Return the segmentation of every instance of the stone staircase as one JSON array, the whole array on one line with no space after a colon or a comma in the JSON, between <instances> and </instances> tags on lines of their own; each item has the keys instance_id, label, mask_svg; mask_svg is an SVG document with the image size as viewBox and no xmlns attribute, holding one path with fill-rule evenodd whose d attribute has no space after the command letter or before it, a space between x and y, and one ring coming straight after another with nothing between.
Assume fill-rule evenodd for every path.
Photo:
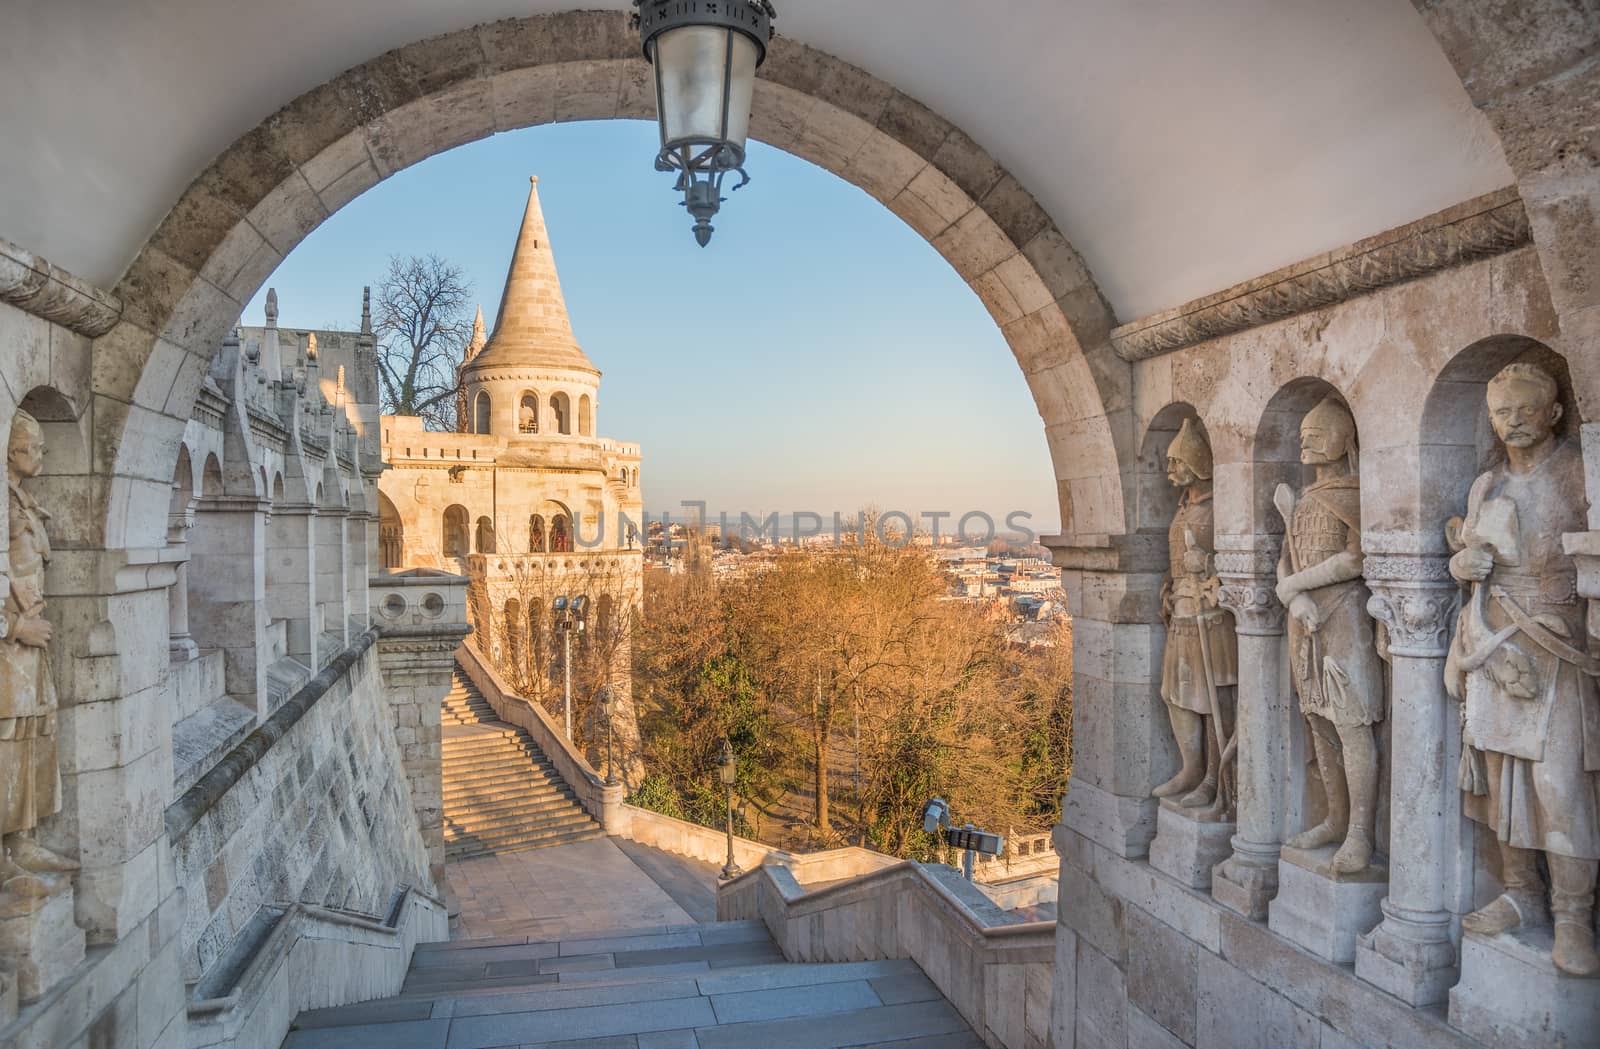
<instances>
[{"instance_id":1,"label":"stone staircase","mask_svg":"<svg viewBox=\"0 0 1600 1049\"><path fill-rule=\"evenodd\" d=\"M301 1013L282 1049L351 1049L368 1046L392 1049L473 1049L516 1045L528 1049L974 1049L984 1045L914 962L906 960L787 965L760 922L740 921L574 933L553 942L514 937L418 945L400 995L388 999Z\"/></svg>"},{"instance_id":2,"label":"stone staircase","mask_svg":"<svg viewBox=\"0 0 1600 1049\"><path fill-rule=\"evenodd\" d=\"M446 861L457 861L571 842L604 835L602 827L583 809L568 786L525 730L499 720L490 704L458 667L442 710L442 774Z\"/></svg>"}]
</instances>

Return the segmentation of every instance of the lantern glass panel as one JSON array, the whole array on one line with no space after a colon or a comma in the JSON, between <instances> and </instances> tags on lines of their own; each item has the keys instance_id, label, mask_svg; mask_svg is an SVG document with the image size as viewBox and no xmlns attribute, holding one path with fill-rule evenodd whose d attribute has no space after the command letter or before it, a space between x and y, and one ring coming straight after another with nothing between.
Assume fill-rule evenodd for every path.
<instances>
[{"instance_id":1,"label":"lantern glass panel","mask_svg":"<svg viewBox=\"0 0 1600 1049\"><path fill-rule=\"evenodd\" d=\"M707 143L726 141L742 153L747 135L757 57L756 43L742 33L715 26L686 26L664 32L654 40L654 63L658 80L658 109L663 146L692 141ZM724 85L728 86L726 137L724 133ZM732 66L727 69L731 41Z\"/></svg>"}]
</instances>

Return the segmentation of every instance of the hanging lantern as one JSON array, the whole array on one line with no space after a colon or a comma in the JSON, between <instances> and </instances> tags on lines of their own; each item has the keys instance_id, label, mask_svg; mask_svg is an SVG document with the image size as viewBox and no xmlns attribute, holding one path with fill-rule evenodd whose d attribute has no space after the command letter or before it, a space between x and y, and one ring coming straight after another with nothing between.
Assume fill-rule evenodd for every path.
<instances>
[{"instance_id":1,"label":"hanging lantern","mask_svg":"<svg viewBox=\"0 0 1600 1049\"><path fill-rule=\"evenodd\" d=\"M657 170L680 172L676 189L684 194L684 205L695 220L692 233L703 248L715 230L710 221L720 208L723 179L732 171L741 177L734 190L750 181L743 167L756 68L764 61L775 11L769 0L635 0L636 20L645 56L653 68L661 146L655 165Z\"/></svg>"}]
</instances>

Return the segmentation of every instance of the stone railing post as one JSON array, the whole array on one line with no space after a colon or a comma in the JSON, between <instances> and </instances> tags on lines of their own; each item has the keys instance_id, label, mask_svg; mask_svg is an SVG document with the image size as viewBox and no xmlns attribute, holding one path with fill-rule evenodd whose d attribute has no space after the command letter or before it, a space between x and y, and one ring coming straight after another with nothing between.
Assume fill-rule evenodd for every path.
<instances>
[{"instance_id":1,"label":"stone railing post","mask_svg":"<svg viewBox=\"0 0 1600 1049\"><path fill-rule=\"evenodd\" d=\"M1444 1001L1459 973L1447 902L1449 823L1460 819L1460 803L1455 781L1455 761L1448 761L1457 714L1444 688L1444 662L1460 593L1443 556L1368 556L1364 570L1372 595L1368 610L1387 628L1391 668L1390 847L1388 895L1381 901L1382 923L1357 941L1356 975L1417 1007Z\"/></svg>"},{"instance_id":2,"label":"stone railing post","mask_svg":"<svg viewBox=\"0 0 1600 1049\"><path fill-rule=\"evenodd\" d=\"M1268 903L1276 891L1278 862L1285 825L1289 747L1297 729L1291 695L1283 679L1285 611L1275 596L1278 537L1217 537L1216 567L1221 581L1219 604L1234 614L1238 644L1237 733L1237 829L1231 843L1234 852L1213 871L1212 896L1223 905L1254 920L1266 918ZM1248 545L1229 549L1224 545L1230 540Z\"/></svg>"},{"instance_id":3,"label":"stone railing post","mask_svg":"<svg viewBox=\"0 0 1600 1049\"><path fill-rule=\"evenodd\" d=\"M428 853L430 876L436 888L444 888L441 706L453 682L456 649L470 632L466 614L467 578L446 573L418 570L407 573L372 577L369 587L372 621L381 633L377 645L385 695L393 715L395 732L421 836Z\"/></svg>"},{"instance_id":4,"label":"stone railing post","mask_svg":"<svg viewBox=\"0 0 1600 1049\"><path fill-rule=\"evenodd\" d=\"M166 552L162 557L175 566L175 581L168 591L169 623L169 657L174 662L187 662L198 657L198 647L190 631L188 591L188 535L194 524L193 511L191 510L169 514Z\"/></svg>"}]
</instances>

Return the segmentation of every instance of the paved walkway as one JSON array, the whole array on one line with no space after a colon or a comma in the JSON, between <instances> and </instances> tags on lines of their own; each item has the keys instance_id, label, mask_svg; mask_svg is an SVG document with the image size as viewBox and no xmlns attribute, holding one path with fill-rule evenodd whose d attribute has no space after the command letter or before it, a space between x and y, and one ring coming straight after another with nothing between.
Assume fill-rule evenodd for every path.
<instances>
[{"instance_id":1,"label":"paved walkway","mask_svg":"<svg viewBox=\"0 0 1600 1049\"><path fill-rule=\"evenodd\" d=\"M692 924L715 919L715 890L719 868L611 836L498 856L449 863L445 871L450 891L460 905L459 918L452 922L452 939L516 936L551 939L582 930Z\"/></svg>"}]
</instances>

